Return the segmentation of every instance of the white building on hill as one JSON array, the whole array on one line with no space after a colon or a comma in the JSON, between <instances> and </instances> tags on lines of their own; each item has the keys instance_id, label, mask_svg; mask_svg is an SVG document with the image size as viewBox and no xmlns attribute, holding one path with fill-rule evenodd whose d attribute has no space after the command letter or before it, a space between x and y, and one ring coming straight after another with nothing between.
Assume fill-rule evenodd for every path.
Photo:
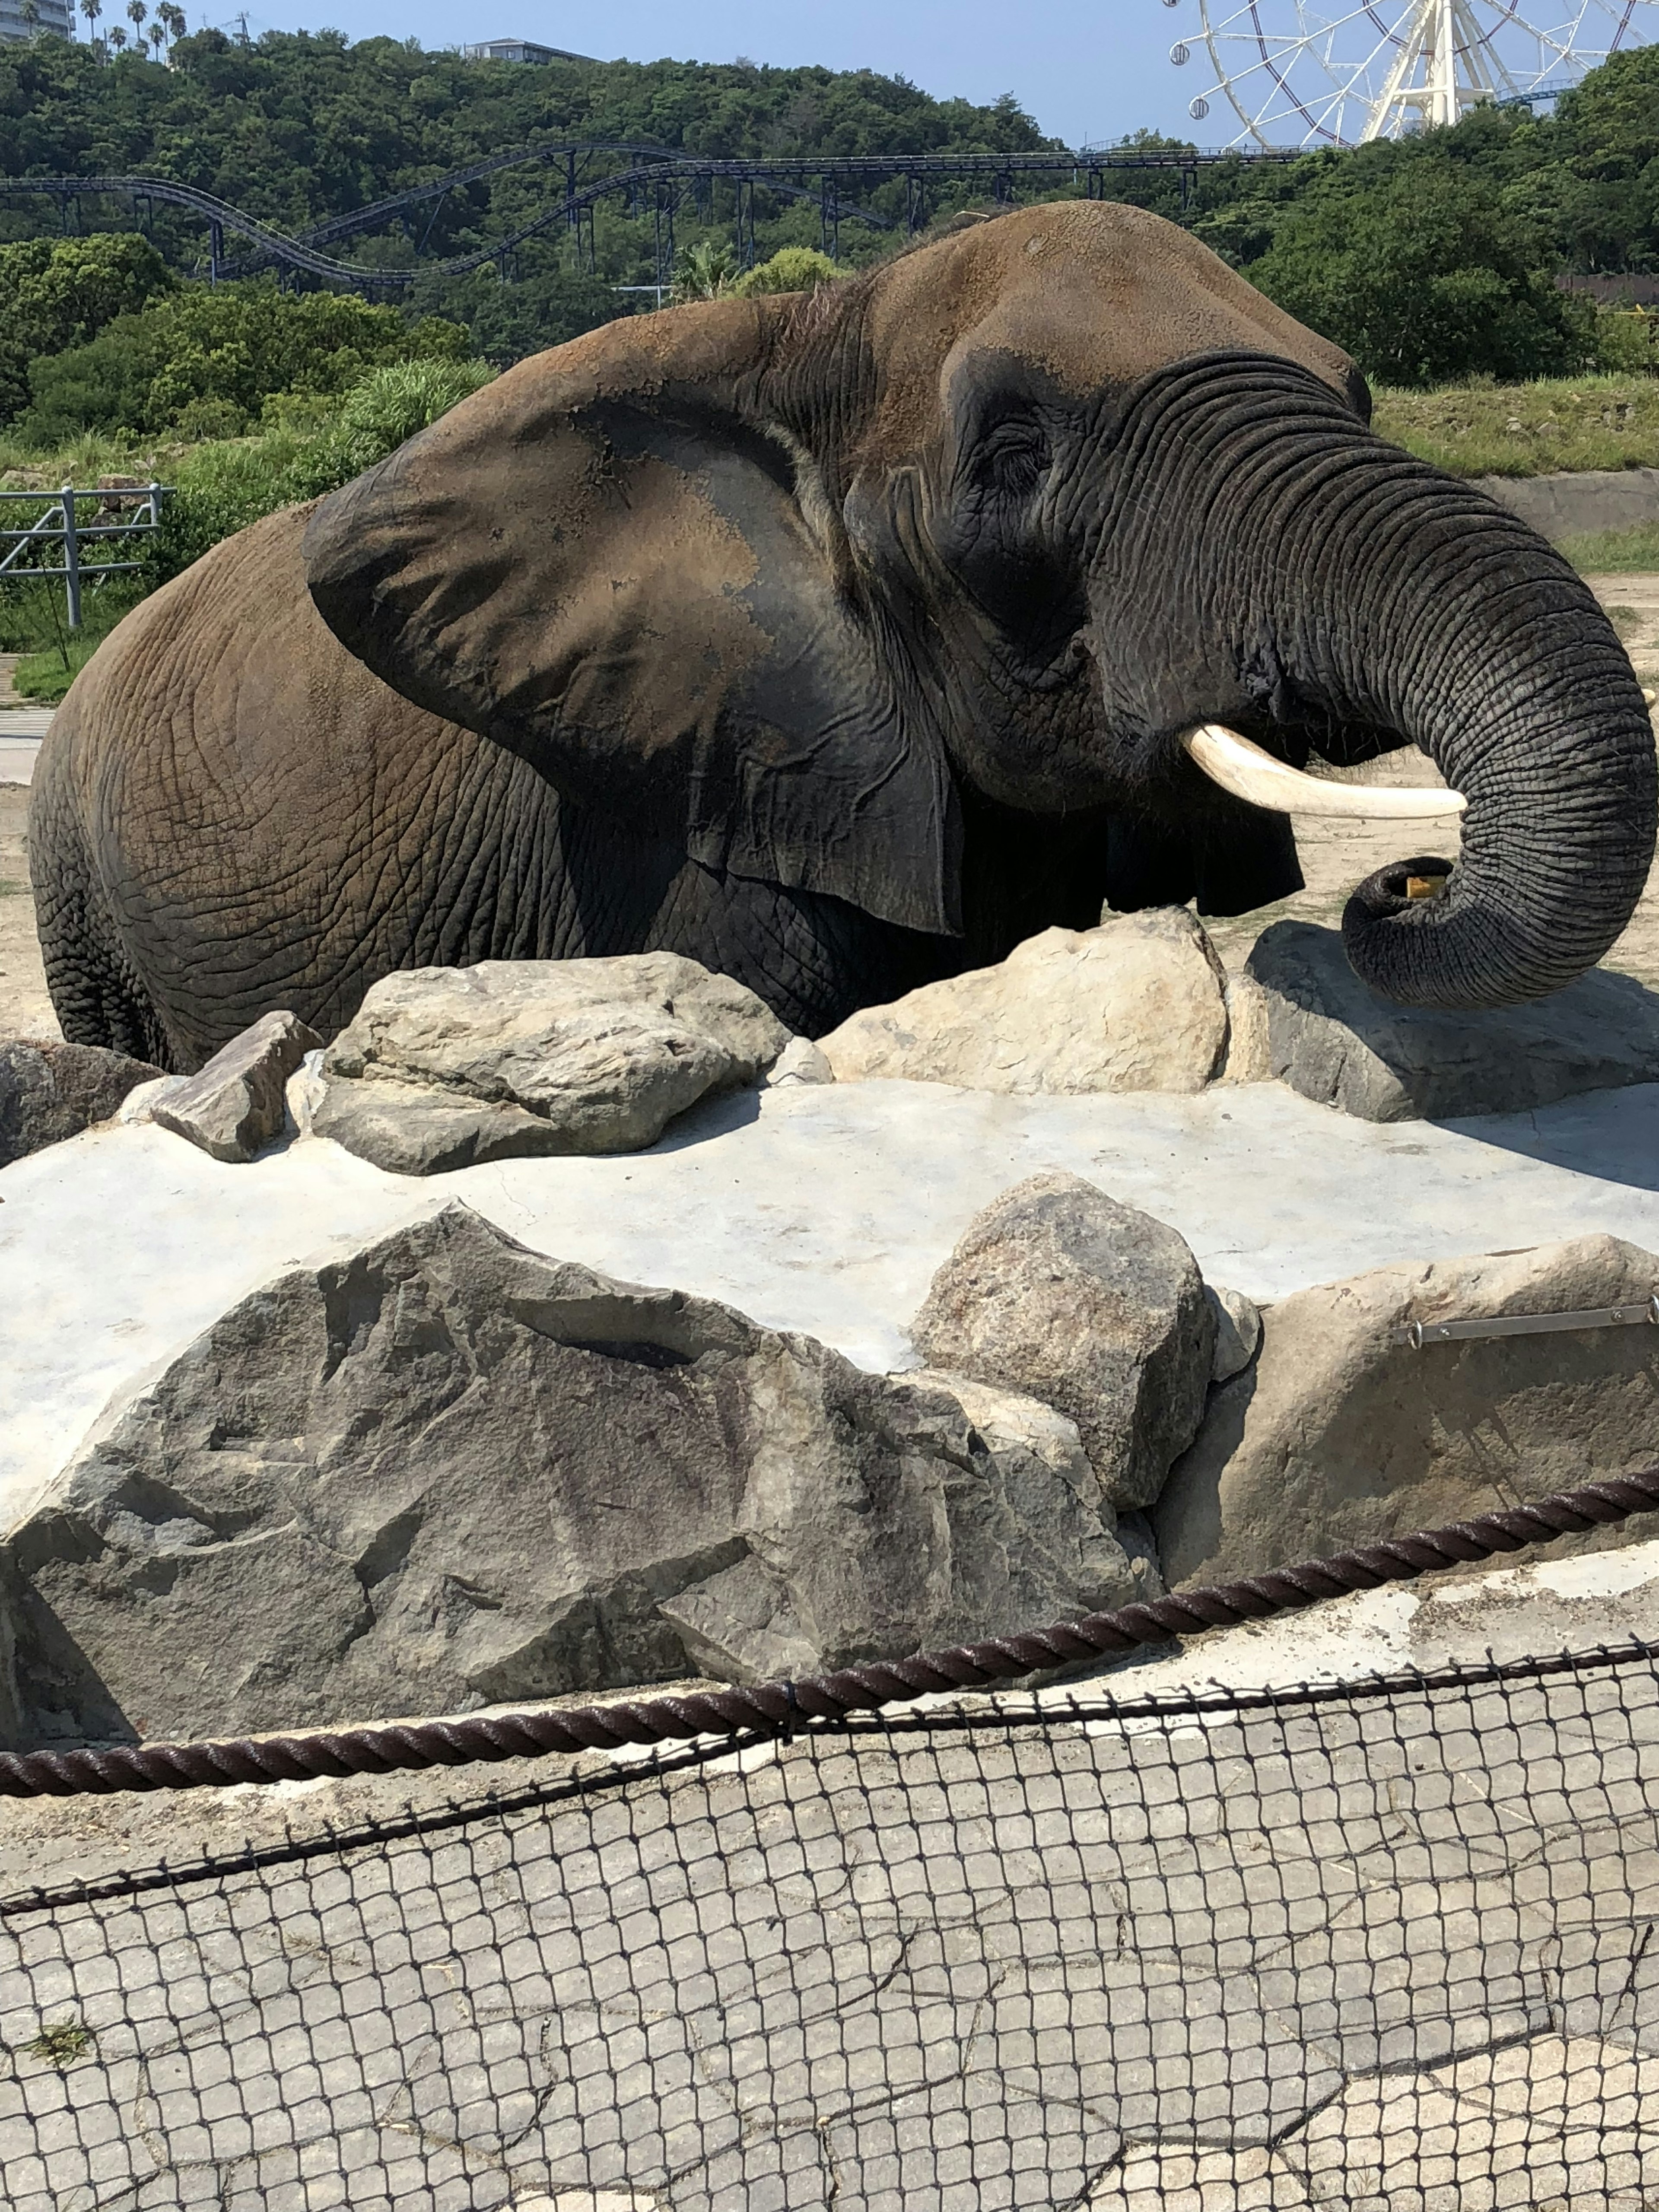
<instances>
[{"instance_id":1,"label":"white building on hill","mask_svg":"<svg viewBox=\"0 0 1659 2212\"><path fill-rule=\"evenodd\" d=\"M544 64L556 60L581 62L593 58L519 38L505 38L465 45L461 50L465 58L477 60L490 59L527 64ZM0 8L15 4L15 0L0 0Z\"/></svg>"},{"instance_id":2,"label":"white building on hill","mask_svg":"<svg viewBox=\"0 0 1659 2212\"><path fill-rule=\"evenodd\" d=\"M0 0L0 41L25 40L40 30L72 39L74 33L73 0L34 0L35 17L32 22L26 20L22 10L23 0Z\"/></svg>"}]
</instances>

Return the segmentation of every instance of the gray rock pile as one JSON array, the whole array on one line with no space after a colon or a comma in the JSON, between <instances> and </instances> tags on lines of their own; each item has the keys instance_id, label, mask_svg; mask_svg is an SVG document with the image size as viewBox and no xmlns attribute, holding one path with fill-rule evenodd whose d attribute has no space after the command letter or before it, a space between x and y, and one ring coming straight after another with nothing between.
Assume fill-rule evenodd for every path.
<instances>
[{"instance_id":1,"label":"gray rock pile","mask_svg":"<svg viewBox=\"0 0 1659 2212\"><path fill-rule=\"evenodd\" d=\"M137 1086L158 1079L161 1072L147 1063L112 1050L60 1042L23 1039L0 1042L0 1168L113 1116L124 1100Z\"/></svg>"},{"instance_id":2,"label":"gray rock pile","mask_svg":"<svg viewBox=\"0 0 1659 2212\"><path fill-rule=\"evenodd\" d=\"M1659 1258L1610 1237L1376 1272L1267 1307L1206 1283L1177 1233L1074 1176L1042 1175L987 1206L937 1272L912 1332L926 1368L889 1377L862 1372L827 1346L678 1291L641 1289L526 1250L459 1205L345 1257L299 1267L235 1306L97 1430L0 1551L0 1638L15 1653L4 1734L27 1744L261 1729L516 1701L701 1674L737 1681L799 1674L1110 1609L1172 1585L1232 1579L1595 1480L1656 1457L1659 1330L1618 1326L1408 1346L1413 1322L1634 1308L1659 1291Z\"/></svg>"},{"instance_id":3,"label":"gray rock pile","mask_svg":"<svg viewBox=\"0 0 1659 2212\"><path fill-rule=\"evenodd\" d=\"M26 1742L223 1733L386 1714L439 1711L702 1672L737 1680L803 1673L1104 1608L1157 1590L1146 1562L1131 1565L1072 1425L1044 1407L955 1377L872 1376L810 1338L764 1330L728 1308L672 1291L641 1290L530 1253L459 1205L341 1261L295 1270L230 1310L88 1443L0 1554L20 1704L9 1732Z\"/></svg>"},{"instance_id":4,"label":"gray rock pile","mask_svg":"<svg viewBox=\"0 0 1659 2212\"><path fill-rule=\"evenodd\" d=\"M326 1051L322 1068L327 1091L313 1118L313 1130L383 1168L424 1175L513 1156L620 1152L653 1144L671 1121L708 1095L757 1081L790 1042L789 1034L751 991L677 954L657 952L613 958L510 963L396 973L372 987L355 1019Z\"/></svg>"}]
</instances>

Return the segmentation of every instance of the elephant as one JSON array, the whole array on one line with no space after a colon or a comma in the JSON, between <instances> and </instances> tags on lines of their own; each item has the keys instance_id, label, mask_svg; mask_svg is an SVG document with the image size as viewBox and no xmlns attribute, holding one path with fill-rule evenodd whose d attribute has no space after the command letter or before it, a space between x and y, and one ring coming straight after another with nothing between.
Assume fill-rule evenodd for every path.
<instances>
[{"instance_id":1,"label":"elephant","mask_svg":"<svg viewBox=\"0 0 1659 2212\"><path fill-rule=\"evenodd\" d=\"M64 1034L188 1072L273 1006L335 1034L374 981L399 968L673 949L750 985L791 1029L811 1036L924 981L997 959L1041 927L1194 899L1201 913L1247 913L1300 887L1290 809L1353 806L1354 790L1306 769L1420 746L1467 808L1459 860L1407 857L1356 888L1343 918L1349 960L1375 991L1410 1006L1489 1008L1554 992L1607 951L1642 892L1656 840L1655 744L1642 694L1613 630L1565 559L1497 502L1374 435L1366 385L1348 355L1300 325L1181 228L1127 206L1070 200L969 223L810 295L719 298L617 321L513 368L349 485L231 538L137 606L77 678L41 751L32 817L40 941ZM1446 809L1445 793L1400 793L1400 811Z\"/></svg>"}]
</instances>

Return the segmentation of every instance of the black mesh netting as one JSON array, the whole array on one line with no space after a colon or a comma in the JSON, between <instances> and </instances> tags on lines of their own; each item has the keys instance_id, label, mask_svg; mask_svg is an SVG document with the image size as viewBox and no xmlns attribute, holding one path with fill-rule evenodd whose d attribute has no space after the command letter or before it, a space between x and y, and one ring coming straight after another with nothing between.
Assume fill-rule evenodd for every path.
<instances>
[{"instance_id":1,"label":"black mesh netting","mask_svg":"<svg viewBox=\"0 0 1659 2212\"><path fill-rule=\"evenodd\" d=\"M966 2212L1079 2204L1158 2212L1337 2206L1405 2211L1659 2206L1659 1685L1654 1653L1635 1649L1521 1668L1491 1668L1267 1696L1142 1703L1034 1696L803 1730L789 1741L697 1747L494 1800L11 1904L0 1919L0 2157L11 2212L111 2212L112 2208L520 2207L520 2212L632 2212L647 2207Z\"/></svg>"}]
</instances>

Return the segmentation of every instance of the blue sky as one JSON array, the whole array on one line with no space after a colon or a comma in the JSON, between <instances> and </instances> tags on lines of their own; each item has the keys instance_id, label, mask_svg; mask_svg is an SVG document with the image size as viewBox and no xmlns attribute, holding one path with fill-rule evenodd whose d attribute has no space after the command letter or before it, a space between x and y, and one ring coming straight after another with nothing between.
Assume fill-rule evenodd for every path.
<instances>
[{"instance_id":1,"label":"blue sky","mask_svg":"<svg viewBox=\"0 0 1659 2212\"><path fill-rule=\"evenodd\" d=\"M336 26L354 38L387 33L438 47L490 35L520 35L607 58L729 60L740 54L761 63L870 68L906 76L933 94L987 100L1011 90L1048 131L1072 144L1118 137L1143 125L1200 137L1184 112L1197 70L1177 74L1166 59L1173 39L1196 32L1198 0L641 0L615 9L561 5L551 0L254 0L248 10L251 28ZM183 0L191 21L226 21L226 0L193 8Z\"/></svg>"}]
</instances>

